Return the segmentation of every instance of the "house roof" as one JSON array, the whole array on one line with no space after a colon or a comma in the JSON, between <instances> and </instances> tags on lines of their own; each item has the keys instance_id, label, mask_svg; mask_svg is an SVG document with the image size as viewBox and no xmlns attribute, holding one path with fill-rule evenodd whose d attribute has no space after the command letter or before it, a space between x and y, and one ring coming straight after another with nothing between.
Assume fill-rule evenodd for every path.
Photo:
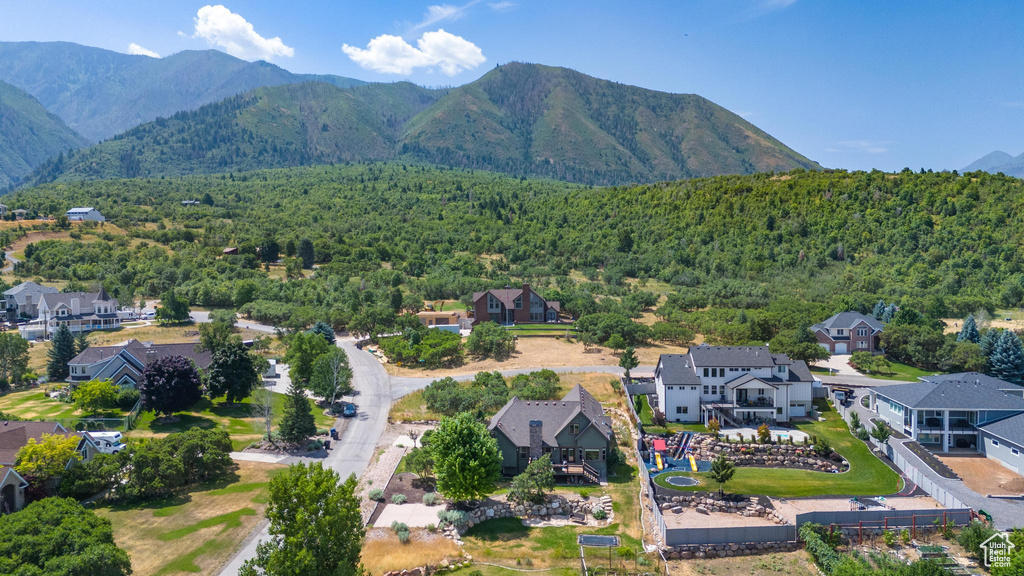
<instances>
[{"instance_id":1,"label":"house roof","mask_svg":"<svg viewBox=\"0 0 1024 576\"><path fill-rule=\"evenodd\" d=\"M745 374L726 383L727 387L731 389L755 381L764 384L773 388L777 388L785 383L781 378L775 377L758 377L746 372Z\"/></svg>"},{"instance_id":2,"label":"house roof","mask_svg":"<svg viewBox=\"0 0 1024 576\"><path fill-rule=\"evenodd\" d=\"M101 286L100 291L95 293L77 292L60 293L60 292L43 294L42 299L46 304L49 309L54 309L62 305L72 307L72 300L78 298L80 305L88 304L91 305L95 302L117 302L109 296Z\"/></svg>"},{"instance_id":3,"label":"house roof","mask_svg":"<svg viewBox=\"0 0 1024 576\"><path fill-rule=\"evenodd\" d=\"M667 384L678 385L699 385L701 382L694 369L689 355L685 354L662 354L659 359L659 363L655 373L656 376L661 375L663 381Z\"/></svg>"},{"instance_id":4,"label":"house roof","mask_svg":"<svg viewBox=\"0 0 1024 576\"><path fill-rule=\"evenodd\" d=\"M746 367L755 368L776 366L777 363L770 352L768 346L713 346L701 345L690 348L689 352L694 365L698 367Z\"/></svg>"},{"instance_id":5,"label":"house roof","mask_svg":"<svg viewBox=\"0 0 1024 576\"><path fill-rule=\"evenodd\" d=\"M1024 412L1011 416L981 425L978 427L985 432L1015 444L1024 448Z\"/></svg>"},{"instance_id":6,"label":"house roof","mask_svg":"<svg viewBox=\"0 0 1024 576\"><path fill-rule=\"evenodd\" d=\"M55 288L41 285L31 281L27 281L17 285L3 292L6 298L14 297L15 301L20 305L25 305L27 295L51 294L60 292Z\"/></svg>"},{"instance_id":7,"label":"house roof","mask_svg":"<svg viewBox=\"0 0 1024 576\"><path fill-rule=\"evenodd\" d=\"M850 329L862 322L866 323L875 332L881 331L884 327L883 323L872 316L865 315L858 312L850 311L846 311L838 313L819 323L815 324L809 328L813 331L840 328Z\"/></svg>"},{"instance_id":8,"label":"house roof","mask_svg":"<svg viewBox=\"0 0 1024 576\"><path fill-rule=\"evenodd\" d=\"M56 422L2 421L0 425L0 465L11 466L15 464L18 451L28 443L29 439L41 439L44 434L71 434Z\"/></svg>"},{"instance_id":9,"label":"house roof","mask_svg":"<svg viewBox=\"0 0 1024 576\"><path fill-rule=\"evenodd\" d=\"M556 436L580 413L584 414L595 428L607 439L612 437L611 419L605 415L599 402L578 384L563 399L556 401L527 401L514 397L497 413L491 418L489 430L500 430L515 446L529 446L529 421L542 421L542 439L545 445L553 447L558 446Z\"/></svg>"},{"instance_id":10,"label":"house roof","mask_svg":"<svg viewBox=\"0 0 1024 576\"><path fill-rule=\"evenodd\" d=\"M1022 387L975 372L923 377L920 382L872 388L872 392L913 409L991 410L1024 411L1024 398L1020 394Z\"/></svg>"},{"instance_id":11,"label":"house roof","mask_svg":"<svg viewBox=\"0 0 1024 576\"><path fill-rule=\"evenodd\" d=\"M208 351L196 351L196 343L175 343L157 344L131 339L121 344L110 346L90 346L74 357L68 364L85 365L90 365L111 360L120 353L125 352L129 354L137 360L144 366L158 359L170 356L182 356L192 360L199 369L206 369L212 362L212 353Z\"/></svg>"},{"instance_id":12,"label":"house roof","mask_svg":"<svg viewBox=\"0 0 1024 576\"><path fill-rule=\"evenodd\" d=\"M481 292L474 292L472 299L475 302L487 294L491 294L505 305L506 308L513 308L515 299L523 294L523 287L515 288L493 289ZM555 301L549 301L545 300L545 304L556 311L560 311L560 303Z\"/></svg>"},{"instance_id":13,"label":"house roof","mask_svg":"<svg viewBox=\"0 0 1024 576\"><path fill-rule=\"evenodd\" d=\"M87 213L96 209L92 207L76 207L68 210L66 214L72 214Z\"/></svg>"}]
</instances>

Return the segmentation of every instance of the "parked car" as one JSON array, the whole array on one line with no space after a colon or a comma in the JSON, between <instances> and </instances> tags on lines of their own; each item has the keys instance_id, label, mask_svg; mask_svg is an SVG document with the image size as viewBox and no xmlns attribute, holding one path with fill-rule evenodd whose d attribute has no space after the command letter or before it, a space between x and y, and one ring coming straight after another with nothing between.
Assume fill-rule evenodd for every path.
<instances>
[{"instance_id":1,"label":"parked car","mask_svg":"<svg viewBox=\"0 0 1024 576\"><path fill-rule=\"evenodd\" d=\"M351 403L347 403L344 407L342 411L342 417L355 417L357 414L357 409L355 405Z\"/></svg>"},{"instance_id":2,"label":"parked car","mask_svg":"<svg viewBox=\"0 0 1024 576\"><path fill-rule=\"evenodd\" d=\"M116 454L124 449L125 445L122 441L122 433L116 432L88 432L89 435L97 446L100 452L107 454Z\"/></svg>"}]
</instances>

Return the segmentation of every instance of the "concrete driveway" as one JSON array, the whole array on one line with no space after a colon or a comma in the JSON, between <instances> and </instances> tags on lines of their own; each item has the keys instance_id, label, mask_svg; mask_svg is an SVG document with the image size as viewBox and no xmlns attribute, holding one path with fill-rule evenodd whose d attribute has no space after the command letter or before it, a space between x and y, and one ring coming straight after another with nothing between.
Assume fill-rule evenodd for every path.
<instances>
[{"instance_id":1,"label":"concrete driveway","mask_svg":"<svg viewBox=\"0 0 1024 576\"><path fill-rule=\"evenodd\" d=\"M416 527L422 528L431 525L438 525L438 511L445 508L438 506L430 506L420 503L407 503L399 505L388 503L384 508L375 523L374 527L390 527L394 521L405 523L411 528Z\"/></svg>"},{"instance_id":2,"label":"concrete driveway","mask_svg":"<svg viewBox=\"0 0 1024 576\"><path fill-rule=\"evenodd\" d=\"M834 354L827 360L815 363L817 367L828 369L832 371L832 376L861 376L861 374L851 367L848 363L851 357L849 354L837 355Z\"/></svg>"}]
</instances>

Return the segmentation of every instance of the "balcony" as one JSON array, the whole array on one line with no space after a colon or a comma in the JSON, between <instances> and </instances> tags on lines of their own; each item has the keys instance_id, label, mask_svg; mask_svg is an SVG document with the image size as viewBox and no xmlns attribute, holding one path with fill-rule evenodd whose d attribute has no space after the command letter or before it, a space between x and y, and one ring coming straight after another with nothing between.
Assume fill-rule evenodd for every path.
<instances>
[{"instance_id":1,"label":"balcony","mask_svg":"<svg viewBox=\"0 0 1024 576\"><path fill-rule=\"evenodd\" d=\"M751 399L751 398L744 397L742 398L737 398L735 405L740 408L755 409L773 409L776 407L772 398L766 397L759 397Z\"/></svg>"}]
</instances>

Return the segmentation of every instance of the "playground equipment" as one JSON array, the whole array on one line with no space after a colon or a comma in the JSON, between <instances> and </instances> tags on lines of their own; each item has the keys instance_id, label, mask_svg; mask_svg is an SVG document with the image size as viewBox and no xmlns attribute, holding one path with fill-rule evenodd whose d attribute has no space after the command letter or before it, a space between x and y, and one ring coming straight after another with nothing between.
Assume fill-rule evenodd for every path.
<instances>
[{"instance_id":1,"label":"playground equipment","mask_svg":"<svg viewBox=\"0 0 1024 576\"><path fill-rule=\"evenodd\" d=\"M664 469L664 463L662 457L660 453L655 453L655 458L657 469L660 471Z\"/></svg>"},{"instance_id":2,"label":"playground equipment","mask_svg":"<svg viewBox=\"0 0 1024 576\"><path fill-rule=\"evenodd\" d=\"M691 468L692 472L697 472L698 468L694 457L691 453L687 455Z\"/></svg>"}]
</instances>

